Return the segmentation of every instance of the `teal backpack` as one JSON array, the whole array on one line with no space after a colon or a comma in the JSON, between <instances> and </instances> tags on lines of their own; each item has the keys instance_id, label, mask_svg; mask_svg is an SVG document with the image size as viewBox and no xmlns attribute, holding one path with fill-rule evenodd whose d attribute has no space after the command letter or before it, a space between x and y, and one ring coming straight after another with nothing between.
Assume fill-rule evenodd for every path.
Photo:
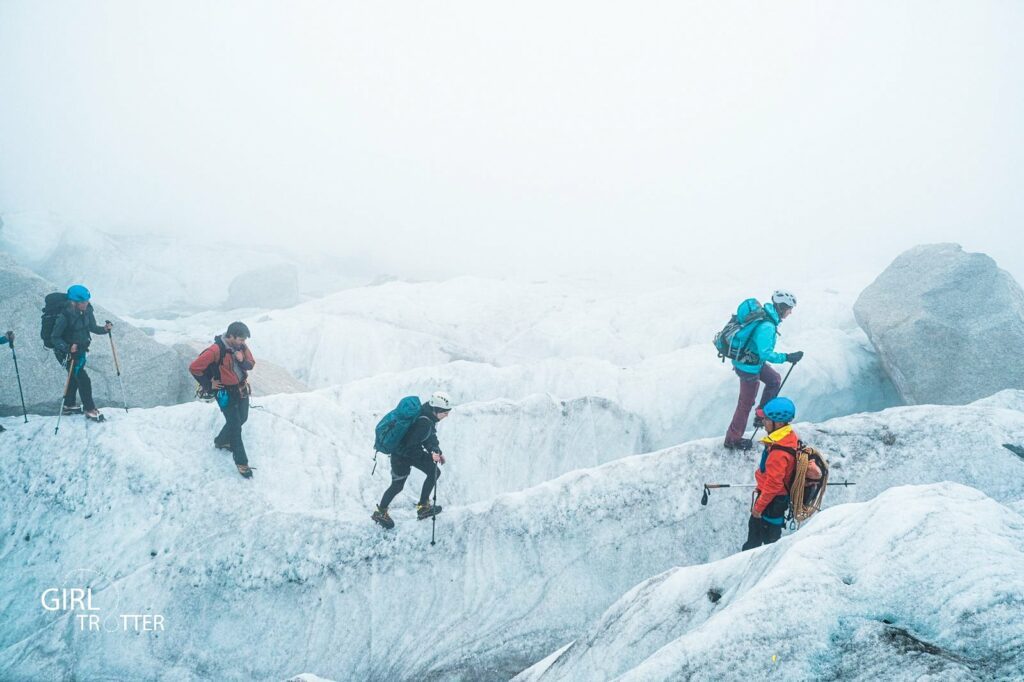
<instances>
[{"instance_id":1,"label":"teal backpack","mask_svg":"<svg viewBox=\"0 0 1024 682\"><path fill-rule=\"evenodd\" d=\"M732 315L728 323L714 336L713 343L718 352L718 356L723 362L727 359L743 364L751 365L760 363L759 357L749 347L755 335L752 328L743 343L737 343L736 338L742 330L767 322L771 322L766 311L754 297L744 300L737 309L747 308L749 311L741 320L736 314Z\"/></svg>"},{"instance_id":2,"label":"teal backpack","mask_svg":"<svg viewBox=\"0 0 1024 682\"><path fill-rule=\"evenodd\" d=\"M420 399L416 396L409 396L402 399L394 409L386 414L378 423L375 429L375 439L374 448L376 452L391 455L395 454L402 440L417 417L422 407Z\"/></svg>"}]
</instances>

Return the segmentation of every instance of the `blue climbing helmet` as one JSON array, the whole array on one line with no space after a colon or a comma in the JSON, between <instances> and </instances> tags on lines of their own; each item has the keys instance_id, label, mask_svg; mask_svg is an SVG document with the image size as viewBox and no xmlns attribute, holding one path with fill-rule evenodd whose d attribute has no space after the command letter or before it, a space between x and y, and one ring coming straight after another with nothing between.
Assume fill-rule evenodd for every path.
<instances>
[{"instance_id":1,"label":"blue climbing helmet","mask_svg":"<svg viewBox=\"0 0 1024 682\"><path fill-rule=\"evenodd\" d=\"M82 302L89 301L91 297L89 290L84 285L72 285L67 291L67 297L69 301L76 302Z\"/></svg>"},{"instance_id":2,"label":"blue climbing helmet","mask_svg":"<svg viewBox=\"0 0 1024 682\"><path fill-rule=\"evenodd\" d=\"M776 422L787 423L792 422L795 417L796 411L795 405L790 399L783 397L776 397L770 401L763 407L764 416Z\"/></svg>"}]
</instances>

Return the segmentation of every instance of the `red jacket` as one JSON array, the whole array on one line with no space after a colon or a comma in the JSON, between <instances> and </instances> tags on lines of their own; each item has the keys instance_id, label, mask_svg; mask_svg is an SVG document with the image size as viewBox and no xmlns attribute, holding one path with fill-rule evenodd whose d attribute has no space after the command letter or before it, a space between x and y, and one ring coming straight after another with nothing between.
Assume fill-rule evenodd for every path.
<instances>
[{"instance_id":1,"label":"red jacket","mask_svg":"<svg viewBox=\"0 0 1024 682\"><path fill-rule=\"evenodd\" d=\"M780 445L796 450L800 441L791 426L787 425L775 431L762 440L765 446L760 465L755 471L758 494L753 506L754 511L763 514L771 502L778 496L788 496L795 468L795 455L773 446Z\"/></svg>"},{"instance_id":2,"label":"red jacket","mask_svg":"<svg viewBox=\"0 0 1024 682\"><path fill-rule=\"evenodd\" d=\"M240 370L237 374L235 370L234 351L225 346L223 351L221 338L219 336L215 338L215 343L202 352L189 366L189 371L206 390L211 389L209 379L206 375L207 369L220 358L219 367L219 380L223 386L228 387L244 385L247 379L247 374L255 365L254 357L248 347L244 346L242 350L244 357L243 361L238 363Z\"/></svg>"}]
</instances>

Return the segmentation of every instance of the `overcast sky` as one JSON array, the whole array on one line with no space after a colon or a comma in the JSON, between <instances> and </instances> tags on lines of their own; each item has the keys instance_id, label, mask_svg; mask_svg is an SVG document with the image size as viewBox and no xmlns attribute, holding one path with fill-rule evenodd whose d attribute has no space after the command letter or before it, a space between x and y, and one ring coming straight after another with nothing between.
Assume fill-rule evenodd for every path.
<instances>
[{"instance_id":1,"label":"overcast sky","mask_svg":"<svg viewBox=\"0 0 1024 682\"><path fill-rule=\"evenodd\" d=\"M1024 282L1024 2L615 2L208 2L73 2L0 0L0 211L44 210L110 230L176 233L198 241L214 233L321 252L366 254L379 269L420 274L547 272L662 266L737 268L880 269L901 250L919 242L954 241L989 253Z\"/></svg>"}]
</instances>

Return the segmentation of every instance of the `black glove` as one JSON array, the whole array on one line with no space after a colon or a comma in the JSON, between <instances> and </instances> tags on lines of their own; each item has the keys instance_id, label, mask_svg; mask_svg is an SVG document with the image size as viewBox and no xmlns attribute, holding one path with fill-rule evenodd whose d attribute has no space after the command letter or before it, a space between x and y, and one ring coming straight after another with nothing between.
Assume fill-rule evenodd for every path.
<instances>
[{"instance_id":1,"label":"black glove","mask_svg":"<svg viewBox=\"0 0 1024 682\"><path fill-rule=\"evenodd\" d=\"M804 351L797 351L797 352L786 354L786 361L795 364L799 362L804 356Z\"/></svg>"}]
</instances>

